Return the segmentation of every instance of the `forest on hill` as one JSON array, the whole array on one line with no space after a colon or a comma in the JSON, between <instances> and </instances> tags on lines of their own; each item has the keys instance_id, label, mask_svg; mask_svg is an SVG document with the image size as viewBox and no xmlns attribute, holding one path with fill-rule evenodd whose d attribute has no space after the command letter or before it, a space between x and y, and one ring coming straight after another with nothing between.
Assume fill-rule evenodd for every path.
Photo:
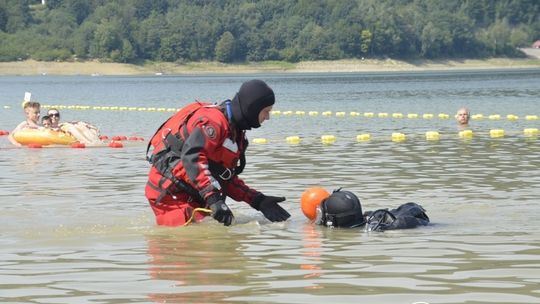
<instances>
[{"instance_id":1,"label":"forest on hill","mask_svg":"<svg viewBox=\"0 0 540 304\"><path fill-rule=\"evenodd\" d=\"M536 0L331 0L46 0L44 5L40 0L0 0L0 61L11 61L31 59L46 61L100 60L109 62L136 63L151 61L180 63L198 61L234 62L328 60L355 58L390 58L413 59L512 57L520 56L519 47L527 47L540 38L540 1Z\"/></svg>"}]
</instances>

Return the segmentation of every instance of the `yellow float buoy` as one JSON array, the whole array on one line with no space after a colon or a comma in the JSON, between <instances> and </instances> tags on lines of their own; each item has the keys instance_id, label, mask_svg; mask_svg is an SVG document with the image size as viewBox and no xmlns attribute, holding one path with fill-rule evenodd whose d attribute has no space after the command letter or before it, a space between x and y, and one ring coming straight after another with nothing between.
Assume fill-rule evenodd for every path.
<instances>
[{"instance_id":1,"label":"yellow float buoy","mask_svg":"<svg viewBox=\"0 0 540 304\"><path fill-rule=\"evenodd\" d=\"M500 120L500 118L501 118L499 114L493 114L491 115L490 115L487 117L491 120Z\"/></svg>"},{"instance_id":2,"label":"yellow float buoy","mask_svg":"<svg viewBox=\"0 0 540 304\"><path fill-rule=\"evenodd\" d=\"M472 130L462 130L464 131L460 131L458 134L460 138L469 138L469 139L473 137L473 133Z\"/></svg>"},{"instance_id":3,"label":"yellow float buoy","mask_svg":"<svg viewBox=\"0 0 540 304\"><path fill-rule=\"evenodd\" d=\"M440 135L439 132L435 131L428 131L425 133L426 139L427 140L438 140L440 139Z\"/></svg>"},{"instance_id":4,"label":"yellow float buoy","mask_svg":"<svg viewBox=\"0 0 540 304\"><path fill-rule=\"evenodd\" d=\"M536 115L526 115L525 118L527 120L537 120L538 118L538 116Z\"/></svg>"},{"instance_id":5,"label":"yellow float buoy","mask_svg":"<svg viewBox=\"0 0 540 304\"><path fill-rule=\"evenodd\" d=\"M380 113L378 113L378 117L381 118L386 118L388 117L388 113L382 112Z\"/></svg>"},{"instance_id":6,"label":"yellow float buoy","mask_svg":"<svg viewBox=\"0 0 540 304\"><path fill-rule=\"evenodd\" d=\"M407 118L411 119L415 119L418 118L418 114L414 113L408 113L407 116Z\"/></svg>"},{"instance_id":7,"label":"yellow float buoy","mask_svg":"<svg viewBox=\"0 0 540 304\"><path fill-rule=\"evenodd\" d=\"M298 136L290 136L286 137L286 142L290 144L299 144L300 142L300 137Z\"/></svg>"},{"instance_id":8,"label":"yellow float buoy","mask_svg":"<svg viewBox=\"0 0 540 304\"><path fill-rule=\"evenodd\" d=\"M325 111L321 113L323 114L321 115L326 116L331 116L332 115L332 111Z\"/></svg>"},{"instance_id":9,"label":"yellow float buoy","mask_svg":"<svg viewBox=\"0 0 540 304\"><path fill-rule=\"evenodd\" d=\"M394 132L396 133L392 133L391 140L392 138L392 141L396 142L400 142L406 140L406 135L402 133Z\"/></svg>"},{"instance_id":10,"label":"yellow float buoy","mask_svg":"<svg viewBox=\"0 0 540 304\"><path fill-rule=\"evenodd\" d=\"M505 117L509 120L513 120L511 121L515 120L518 120L519 118L519 116L511 114L509 114Z\"/></svg>"},{"instance_id":11,"label":"yellow float buoy","mask_svg":"<svg viewBox=\"0 0 540 304\"><path fill-rule=\"evenodd\" d=\"M293 111L289 111L291 110L287 111L285 111L281 113L285 116L289 116L293 114Z\"/></svg>"},{"instance_id":12,"label":"yellow float buoy","mask_svg":"<svg viewBox=\"0 0 540 304\"><path fill-rule=\"evenodd\" d=\"M364 115L364 117L369 118L370 118L374 117L374 113L372 112L365 112Z\"/></svg>"},{"instance_id":13,"label":"yellow float buoy","mask_svg":"<svg viewBox=\"0 0 540 304\"><path fill-rule=\"evenodd\" d=\"M506 132L502 129L491 129L490 132L490 137L495 138L497 138L504 137L505 133Z\"/></svg>"},{"instance_id":14,"label":"yellow float buoy","mask_svg":"<svg viewBox=\"0 0 540 304\"><path fill-rule=\"evenodd\" d=\"M350 116L360 116L360 113L358 112L352 111L348 114L350 114Z\"/></svg>"},{"instance_id":15,"label":"yellow float buoy","mask_svg":"<svg viewBox=\"0 0 540 304\"><path fill-rule=\"evenodd\" d=\"M320 113L317 111L309 111L308 114L310 116L316 116Z\"/></svg>"},{"instance_id":16,"label":"yellow float buoy","mask_svg":"<svg viewBox=\"0 0 540 304\"><path fill-rule=\"evenodd\" d=\"M433 114L429 113L426 113L422 115L423 119L431 119L433 118Z\"/></svg>"},{"instance_id":17,"label":"yellow float buoy","mask_svg":"<svg viewBox=\"0 0 540 304\"><path fill-rule=\"evenodd\" d=\"M321 138L321 142L326 144L330 144L335 142L336 141L336 137L333 135L322 135Z\"/></svg>"},{"instance_id":18,"label":"yellow float buoy","mask_svg":"<svg viewBox=\"0 0 540 304\"><path fill-rule=\"evenodd\" d=\"M394 118L403 118L403 114L401 113L393 113L392 116Z\"/></svg>"},{"instance_id":19,"label":"yellow float buoy","mask_svg":"<svg viewBox=\"0 0 540 304\"><path fill-rule=\"evenodd\" d=\"M359 142L362 141L366 141L370 140L370 134L360 134L356 136L356 140Z\"/></svg>"},{"instance_id":20,"label":"yellow float buoy","mask_svg":"<svg viewBox=\"0 0 540 304\"><path fill-rule=\"evenodd\" d=\"M253 143L258 144L265 144L267 143L267 139L263 138L256 138L252 140Z\"/></svg>"},{"instance_id":21,"label":"yellow float buoy","mask_svg":"<svg viewBox=\"0 0 540 304\"><path fill-rule=\"evenodd\" d=\"M347 112L336 112L336 117L345 117L346 113Z\"/></svg>"},{"instance_id":22,"label":"yellow float buoy","mask_svg":"<svg viewBox=\"0 0 540 304\"><path fill-rule=\"evenodd\" d=\"M471 119L476 120L482 120L484 118L483 114L474 114L476 115L472 115L471 118Z\"/></svg>"},{"instance_id":23,"label":"yellow float buoy","mask_svg":"<svg viewBox=\"0 0 540 304\"><path fill-rule=\"evenodd\" d=\"M538 136L539 131L538 130L537 128L525 128L523 131L525 136Z\"/></svg>"},{"instance_id":24,"label":"yellow float buoy","mask_svg":"<svg viewBox=\"0 0 540 304\"><path fill-rule=\"evenodd\" d=\"M449 119L449 115L444 113L439 113L438 116L439 119Z\"/></svg>"},{"instance_id":25,"label":"yellow float buoy","mask_svg":"<svg viewBox=\"0 0 540 304\"><path fill-rule=\"evenodd\" d=\"M305 115L305 111L296 111L295 114L301 116Z\"/></svg>"}]
</instances>

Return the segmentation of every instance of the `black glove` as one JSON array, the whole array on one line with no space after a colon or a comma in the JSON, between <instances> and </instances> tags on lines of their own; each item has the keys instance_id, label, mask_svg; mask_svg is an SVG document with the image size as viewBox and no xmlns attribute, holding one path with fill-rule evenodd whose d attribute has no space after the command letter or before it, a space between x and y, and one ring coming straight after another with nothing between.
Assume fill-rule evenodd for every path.
<instances>
[{"instance_id":1,"label":"black glove","mask_svg":"<svg viewBox=\"0 0 540 304\"><path fill-rule=\"evenodd\" d=\"M212 211L212 217L219 222L222 223L226 226L230 226L234 218L233 214L229 208L225 203L223 199L213 196L208 199L208 206Z\"/></svg>"},{"instance_id":2,"label":"black glove","mask_svg":"<svg viewBox=\"0 0 540 304\"><path fill-rule=\"evenodd\" d=\"M279 222L287 220L291 216L288 212L279 205L277 203L285 201L285 197L267 196L261 193L261 194L257 195L252 205L254 209L261 211L265 217L269 220L273 222Z\"/></svg>"}]
</instances>

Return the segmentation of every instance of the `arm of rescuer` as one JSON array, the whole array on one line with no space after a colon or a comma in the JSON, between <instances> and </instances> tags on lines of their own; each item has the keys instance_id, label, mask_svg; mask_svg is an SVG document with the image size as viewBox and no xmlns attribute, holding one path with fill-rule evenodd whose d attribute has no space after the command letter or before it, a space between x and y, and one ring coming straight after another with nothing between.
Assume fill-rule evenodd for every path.
<instances>
[{"instance_id":1,"label":"arm of rescuer","mask_svg":"<svg viewBox=\"0 0 540 304\"><path fill-rule=\"evenodd\" d=\"M215 153L216 149L222 146L224 141L229 135L225 123L209 119L208 117L193 117L194 121L189 136L185 139L181 157L183 166L187 175L188 181L200 194L212 211L212 216L217 220L227 226L232 223L233 216L231 211L225 203L219 183L211 174L208 163L209 155ZM270 221L282 221L290 217L289 213L280 207L277 203L285 200L285 198L267 196L250 188L238 177L236 176L223 183L226 193L232 198L237 201L242 201L246 202L256 209L261 211Z\"/></svg>"}]
</instances>

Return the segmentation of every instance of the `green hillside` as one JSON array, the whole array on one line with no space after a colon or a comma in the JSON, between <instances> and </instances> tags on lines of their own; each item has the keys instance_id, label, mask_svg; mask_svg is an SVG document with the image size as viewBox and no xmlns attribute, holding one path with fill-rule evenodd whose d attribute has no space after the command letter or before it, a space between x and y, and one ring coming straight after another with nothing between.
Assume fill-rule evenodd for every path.
<instances>
[{"instance_id":1,"label":"green hillside","mask_svg":"<svg viewBox=\"0 0 540 304\"><path fill-rule=\"evenodd\" d=\"M178 62L208 61L235 62L329 60L359 58L386 58L417 59L515 57L522 56L516 48L527 46L540 37L540 0L465 0L461 1L431 0L190 0L47 0L45 5L35 0L0 0L0 61L12 61L30 59L45 61L66 61L96 59L113 62L136 63L147 61Z\"/></svg>"}]
</instances>

